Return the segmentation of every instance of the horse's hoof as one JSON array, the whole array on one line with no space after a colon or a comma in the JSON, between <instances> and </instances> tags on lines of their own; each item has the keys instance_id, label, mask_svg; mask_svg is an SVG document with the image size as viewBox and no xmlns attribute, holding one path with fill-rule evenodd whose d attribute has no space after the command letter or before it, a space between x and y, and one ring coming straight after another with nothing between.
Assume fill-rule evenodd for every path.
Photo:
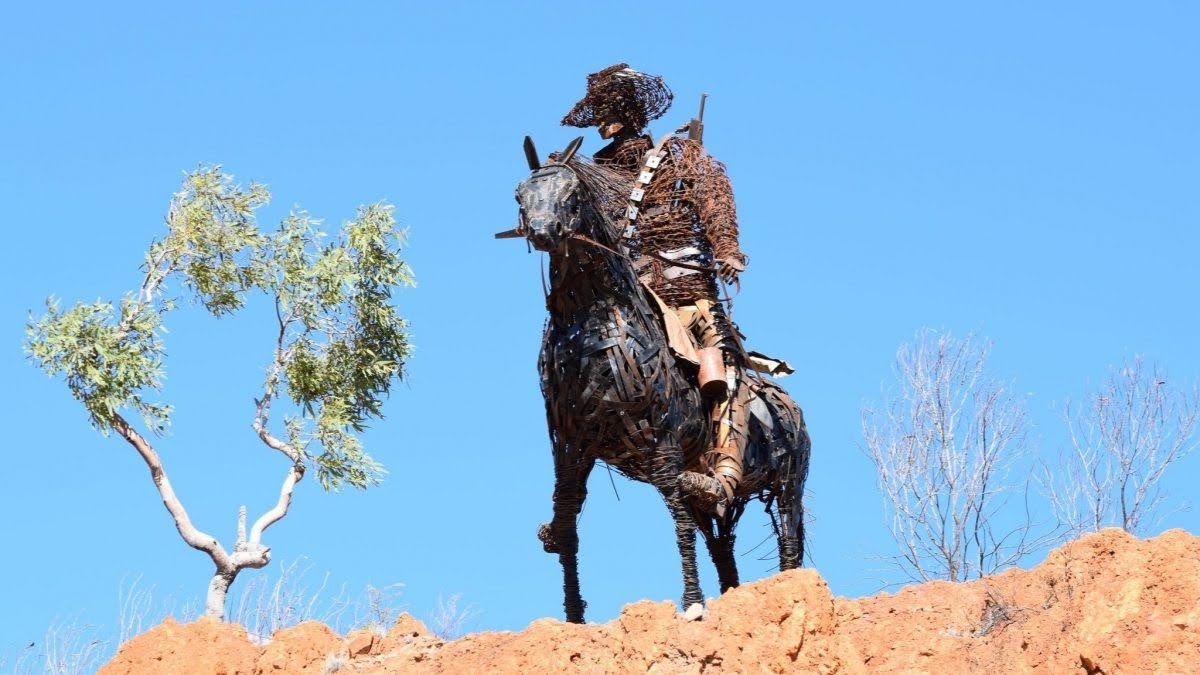
<instances>
[{"instance_id":1,"label":"horse's hoof","mask_svg":"<svg viewBox=\"0 0 1200 675\"><path fill-rule=\"evenodd\" d=\"M538 539L542 542L545 552L553 554L559 552L559 547L553 536L549 523L544 523L539 526L537 534Z\"/></svg>"}]
</instances>

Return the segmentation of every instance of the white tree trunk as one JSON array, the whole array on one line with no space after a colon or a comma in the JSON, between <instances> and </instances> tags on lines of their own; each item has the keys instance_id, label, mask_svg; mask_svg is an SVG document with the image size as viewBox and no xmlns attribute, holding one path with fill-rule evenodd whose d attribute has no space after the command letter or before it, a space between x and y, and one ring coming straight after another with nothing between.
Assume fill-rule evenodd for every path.
<instances>
[{"instance_id":1,"label":"white tree trunk","mask_svg":"<svg viewBox=\"0 0 1200 675\"><path fill-rule=\"evenodd\" d=\"M210 581L205 604L205 616L223 621L225 617L226 599L228 590L236 577L238 570L234 570L226 573L219 572L215 574Z\"/></svg>"},{"instance_id":2,"label":"white tree trunk","mask_svg":"<svg viewBox=\"0 0 1200 675\"><path fill-rule=\"evenodd\" d=\"M206 598L205 615L224 620L228 589L240 571L247 568L262 568L270 562L270 549L260 542L266 529L286 515L295 485L303 476L305 468L298 455L283 443L271 438L294 462L285 476L277 504L259 517L251 529L248 540L243 540L241 534L244 530L244 515L239 514L239 537L232 555L226 551L215 538L201 531L193 525L184 507L175 493L159 457L151 445L119 415L114 415L113 429L136 449L147 465L165 506L172 517L181 536L188 545L208 554L217 569L210 581ZM270 435L260 431L260 435Z\"/></svg>"}]
</instances>

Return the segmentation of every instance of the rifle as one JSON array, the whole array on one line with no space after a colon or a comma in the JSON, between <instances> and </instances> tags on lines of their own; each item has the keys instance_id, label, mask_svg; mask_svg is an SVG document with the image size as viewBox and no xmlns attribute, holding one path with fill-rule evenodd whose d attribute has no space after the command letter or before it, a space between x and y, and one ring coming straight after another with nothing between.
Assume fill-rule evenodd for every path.
<instances>
[{"instance_id":1,"label":"rifle","mask_svg":"<svg viewBox=\"0 0 1200 675\"><path fill-rule=\"evenodd\" d=\"M692 118L686 126L688 133L688 138L702 144L703 140L703 132L704 128L703 121L706 100L708 93L703 93L700 100L699 113L697 117Z\"/></svg>"}]
</instances>

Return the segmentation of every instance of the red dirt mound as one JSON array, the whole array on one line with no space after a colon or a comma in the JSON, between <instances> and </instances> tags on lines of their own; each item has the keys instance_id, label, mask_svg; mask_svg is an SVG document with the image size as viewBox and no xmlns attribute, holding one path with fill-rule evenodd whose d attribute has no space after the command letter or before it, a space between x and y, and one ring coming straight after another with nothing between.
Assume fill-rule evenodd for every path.
<instances>
[{"instance_id":1,"label":"red dirt mound","mask_svg":"<svg viewBox=\"0 0 1200 675\"><path fill-rule=\"evenodd\" d=\"M184 626L169 620L126 643L100 673L229 673L350 672L354 673L613 672L695 673L706 672L1045 672L1049 673L1196 672L1200 662L1200 539L1177 529L1143 542L1117 530L1105 530L1059 548L1042 564L1029 571L1014 570L967 584L933 582L861 599L835 599L814 570L792 571L735 589L712 602L704 619L690 622L678 614L673 603L642 601L626 606L618 618L606 624L574 625L551 619L536 620L522 632L481 632L447 643L432 636L422 623L405 614L385 637L358 630L343 638L318 623L308 623L277 632L267 646L252 645L242 627L202 620Z\"/></svg>"}]
</instances>

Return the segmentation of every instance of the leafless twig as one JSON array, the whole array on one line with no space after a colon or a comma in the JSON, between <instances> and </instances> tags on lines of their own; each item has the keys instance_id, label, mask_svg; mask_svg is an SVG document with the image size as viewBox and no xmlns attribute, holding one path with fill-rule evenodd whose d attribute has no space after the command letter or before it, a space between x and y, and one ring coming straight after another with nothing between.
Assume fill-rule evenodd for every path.
<instances>
[{"instance_id":1,"label":"leafless twig","mask_svg":"<svg viewBox=\"0 0 1200 675\"><path fill-rule=\"evenodd\" d=\"M1200 444L1196 425L1200 411L1198 391L1170 385L1166 373L1155 364L1147 368L1140 356L1111 372L1109 379L1087 396L1083 405L1066 404L1063 414L1071 441L1054 470L1044 466L1040 480L1055 514L1072 536L1114 525L1134 534L1144 534L1156 525L1166 495L1160 485L1166 470Z\"/></svg>"},{"instance_id":2,"label":"leafless twig","mask_svg":"<svg viewBox=\"0 0 1200 675\"><path fill-rule=\"evenodd\" d=\"M955 581L978 577L1015 564L1042 543L1034 534L1027 502L1024 514L1010 514L1007 497L1022 484L1009 478L1009 470L1026 456L1027 423L1024 403L1011 391L1009 385L988 375L985 369L990 343L978 343L971 334L962 340L931 330L921 330L913 343L901 346L896 360L897 392L886 394L883 409L863 408L862 423L866 451L875 466L892 534L901 551L894 560L913 580L945 579Z\"/></svg>"},{"instance_id":3,"label":"leafless twig","mask_svg":"<svg viewBox=\"0 0 1200 675\"><path fill-rule=\"evenodd\" d=\"M439 594L434 612L430 618L430 630L439 637L446 640L452 640L461 636L466 623L480 613L472 604L460 608L461 593L456 593L444 600Z\"/></svg>"}]
</instances>

